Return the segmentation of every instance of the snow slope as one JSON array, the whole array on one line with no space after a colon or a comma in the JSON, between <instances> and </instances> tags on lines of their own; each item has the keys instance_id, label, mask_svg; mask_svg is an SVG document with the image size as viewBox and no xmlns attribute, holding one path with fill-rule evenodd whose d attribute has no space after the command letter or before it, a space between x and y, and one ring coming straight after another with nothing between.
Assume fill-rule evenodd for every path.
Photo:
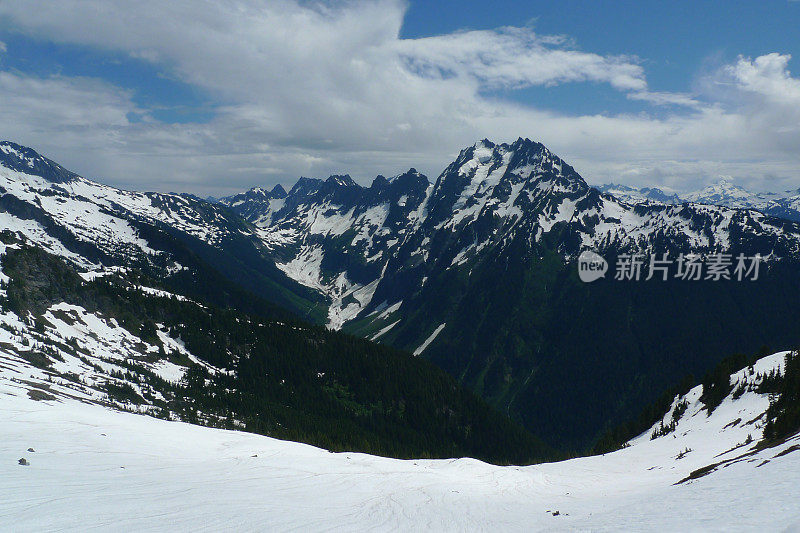
<instances>
[{"instance_id":1,"label":"snow slope","mask_svg":"<svg viewBox=\"0 0 800 533\"><path fill-rule=\"evenodd\" d=\"M27 242L66 259L82 271L94 271L123 266L141 271L154 278L174 281L194 275L199 280L207 276L220 277L262 298L304 315L308 310L305 300L311 293L289 279L275 267L275 260L267 256L256 228L220 204L207 202L189 194L135 192L114 188L78 176L32 150L3 140L0 144L0 229L23 237Z\"/></svg>"},{"instance_id":2,"label":"snow slope","mask_svg":"<svg viewBox=\"0 0 800 533\"><path fill-rule=\"evenodd\" d=\"M632 441L630 446L612 454L525 467L499 467L468 459L438 460L396 460L351 453L333 453L309 446L238 432L211 429L121 412L74 400L33 401L0 373L0 525L17 531L68 530L239 530L335 530L533 531L542 530L776 531L800 529L800 453L780 453L800 447L798 436L689 482L677 484L693 470L741 454L743 450L727 451L748 433L758 439L759 423L739 427L728 423L763 412L769 399L749 390L736 400L728 398L709 416L698 407L695 388L685 398L689 404L674 433L652 440L647 433ZM782 353L758 362L752 376L780 366ZM31 465L16 464L24 456Z\"/></svg>"}]
</instances>

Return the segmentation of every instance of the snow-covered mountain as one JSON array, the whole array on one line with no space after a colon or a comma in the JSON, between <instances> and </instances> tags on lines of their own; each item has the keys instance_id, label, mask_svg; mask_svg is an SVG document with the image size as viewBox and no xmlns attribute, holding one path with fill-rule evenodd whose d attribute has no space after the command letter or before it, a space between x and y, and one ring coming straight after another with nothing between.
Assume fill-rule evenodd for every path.
<instances>
[{"instance_id":1,"label":"snow-covered mountain","mask_svg":"<svg viewBox=\"0 0 800 533\"><path fill-rule=\"evenodd\" d=\"M282 270L294 280L319 290L333 301L329 309L328 324L339 329L347 319L352 319L369 299L388 259L408 232L415 227L423 203L430 187L426 178L413 169L390 179L379 175L368 188L359 186L348 176L332 176L325 180L301 178L287 194L273 190L269 195L258 189L220 200L260 229L259 234Z\"/></svg>"},{"instance_id":2,"label":"snow-covered mountain","mask_svg":"<svg viewBox=\"0 0 800 533\"><path fill-rule=\"evenodd\" d=\"M32 243L56 255L66 258L83 270L98 270L121 266L138 268L160 279L171 280L185 288L194 285L197 291L209 297L208 287L216 282L219 295L232 293L226 285L243 286L252 293L301 313L315 306L318 298L310 291L288 279L264 253L264 248L253 227L221 205L212 204L188 194L141 193L117 189L80 177L34 151L10 142L1 142L0 147L0 228L21 234Z\"/></svg>"},{"instance_id":3,"label":"snow-covered mountain","mask_svg":"<svg viewBox=\"0 0 800 533\"><path fill-rule=\"evenodd\" d=\"M788 347L797 341L795 330L769 308L767 292L794 309L788 298L795 288L800 254L800 225L753 210L711 205L629 201L592 189L572 167L541 144L525 138L507 145L484 140L464 149L433 183L412 170L388 181L379 176L370 187L361 187L348 178L334 176L325 181L302 178L283 198L257 209L241 195L220 200L260 228L260 235L281 269L293 279L330 297L328 324L427 357L539 434L561 435L571 427L594 427L595 421L632 415L637 405L652 398L666 368L669 380L677 381L685 372L704 373L721 352L758 349L755 339ZM706 255L720 252L768 257L767 278L756 295L745 284L601 283L590 288L577 281L574 263L581 250L592 249L612 261L621 253ZM692 331L714 311L709 302L722 302L722 329L712 336L673 333ZM599 375L610 385L598 394L595 414L587 413L582 399L597 393ZM645 360L645 386L636 385L638 372L627 363ZM581 385L569 395L557 384L576 378ZM610 391L618 387L630 392L622 406ZM572 446L586 446L586 436L575 433L568 438ZM619 363L609 364L610 353L617 353ZM770 321L762 327L764 314L756 309L765 309Z\"/></svg>"},{"instance_id":4,"label":"snow-covered mountain","mask_svg":"<svg viewBox=\"0 0 800 533\"><path fill-rule=\"evenodd\" d=\"M144 305L128 311L129 302L122 302L123 313L110 311L121 306L114 303L114 288L134 300L147 301L161 308L177 304L200 310L205 306L180 295L140 283L139 276L126 267L111 267L79 273L76 280L69 264L31 245L32 241L18 235L9 237L7 231L0 246L0 346L0 381L35 400L59 402L73 400L158 416L181 418L177 412L169 414L166 406L181 400L181 382L185 380L189 368L194 365L212 374L230 374L229 370L215 367L191 353L181 339L179 330L162 323L154 324L151 332L142 323ZM30 286L34 281L39 291ZM208 421L215 418L208 412Z\"/></svg>"},{"instance_id":5,"label":"snow-covered mountain","mask_svg":"<svg viewBox=\"0 0 800 533\"><path fill-rule=\"evenodd\" d=\"M700 386L676 398L664 418L621 450L608 454L530 466L494 466L470 458L397 460L356 453L331 453L327 450L242 432L201 427L106 408L100 399L84 397L75 385L77 381L90 382L92 370L75 367L76 381L47 378L40 370L19 359L3 359L0 375L0 469L4 482L0 485L1 517L18 531L81 530L97 525L114 530L162 530L168 515L170 528L188 529L353 530L379 529L456 531L499 530L509 531L616 530L711 531L793 530L800 527L800 485L800 438L796 435L770 446L759 445L770 395L757 392L760 382L773 370L780 371L785 354L777 352L730 376L734 390L711 413L703 406ZM158 372L172 380L179 372L162 368ZM673 430L653 439L664 424ZM62 333L70 337L78 331L64 326Z\"/></svg>"},{"instance_id":6,"label":"snow-covered mountain","mask_svg":"<svg viewBox=\"0 0 800 533\"><path fill-rule=\"evenodd\" d=\"M605 192L630 203L640 203L645 201L658 202L669 204L694 203L722 206L738 209L748 209L760 211L769 215L795 221L800 221L800 189L786 191L782 193L768 192L751 192L735 184L732 179L724 177L701 190L687 193L673 193L668 195L656 188L640 188L623 185L608 184L597 186L598 190Z\"/></svg>"},{"instance_id":7,"label":"snow-covered mountain","mask_svg":"<svg viewBox=\"0 0 800 533\"><path fill-rule=\"evenodd\" d=\"M69 249L67 244L50 233L68 232L72 240L96 249L96 254L110 260L145 262L166 254L153 249L143 237L136 223L169 226L214 246L221 246L223 240L240 231L235 221L227 220L223 211L185 195L129 192L92 182L70 172L32 150L4 141L0 146L0 187L2 187L3 227L21 232L33 242L54 253L74 259L78 265L95 269L101 265ZM182 265L175 263L170 268L180 269Z\"/></svg>"},{"instance_id":8,"label":"snow-covered mountain","mask_svg":"<svg viewBox=\"0 0 800 533\"><path fill-rule=\"evenodd\" d=\"M777 193L753 193L737 185L729 178L720 178L717 182L713 183L701 190L685 194L680 197L686 202L705 203L713 205L723 205L738 208L759 208L780 197Z\"/></svg>"},{"instance_id":9,"label":"snow-covered mountain","mask_svg":"<svg viewBox=\"0 0 800 533\"><path fill-rule=\"evenodd\" d=\"M428 358L525 426L568 448L583 449L611 425L627 419L686 372L700 376L733 351L751 353L766 343L778 347L797 345L800 225L752 210L691 203L683 205L623 200L589 187L569 165L538 143L523 139L510 144L478 143L465 149L433 184L415 170L362 187L347 176L300 180L292 189L254 190L213 204L188 195L125 192L81 178L31 150L11 143L0 143L0 447L0 517L23 529L85 528L87 521L117 529L161 529L165 512L178 527L253 528L552 529L737 529L798 527L799 436L762 441L772 407L786 397L775 384L786 370L782 351L724 377L724 394L712 402L713 388L695 387L676 396L662 418L618 452L528 467L497 467L472 459L399 461L190 425L177 420L277 435L340 449L349 441L404 457L437 441L436 456L490 456L505 465L512 456L534 457L547 447L464 391L444 373L405 354L302 322L275 307L258 307L252 316L235 310L254 294L297 310L332 301L326 321ZM618 253L737 252L768 255L760 283L577 281L573 259L588 248L612 258Z\"/></svg>"},{"instance_id":10,"label":"snow-covered mountain","mask_svg":"<svg viewBox=\"0 0 800 533\"><path fill-rule=\"evenodd\" d=\"M678 204L683 202L677 193L673 192L668 194L661 189L645 187L640 188L619 184L605 184L594 187L600 191L613 196L619 200L629 203L640 203L646 201L658 202L668 204Z\"/></svg>"},{"instance_id":11,"label":"snow-covered mountain","mask_svg":"<svg viewBox=\"0 0 800 533\"><path fill-rule=\"evenodd\" d=\"M737 208L755 209L770 215L796 221L800 221L800 190L791 190L781 193L763 192L755 193L736 185L728 178L721 178L720 180L700 191L683 195L682 197L685 201L727 206Z\"/></svg>"},{"instance_id":12,"label":"snow-covered mountain","mask_svg":"<svg viewBox=\"0 0 800 533\"><path fill-rule=\"evenodd\" d=\"M590 187L574 169L540 143L522 138L507 145L484 140L464 149L433 183L414 169L392 178L378 177L366 188L344 175L323 180L302 178L290 189L254 190L212 204L190 195L125 192L79 177L27 148L4 142L0 164L0 223L37 246L68 259L84 271L103 272L129 266L163 282L167 289L188 297L258 313L273 303L308 318L427 358L533 431L552 438L552 444L585 448L604 425L627 417L686 372L702 375L721 353L756 350L768 342L787 348L798 341L790 318L800 312L800 303L794 298L800 278L800 225L756 211L700 204L672 205L624 201ZM669 254L730 252L768 257L758 285L704 282L614 283L607 279L588 286L578 281L573 260L587 248L613 259L621 253ZM716 333L708 336L696 329L715 313L722 313ZM559 384L566 380L575 384L568 393ZM588 396L597 400L584 409Z\"/></svg>"},{"instance_id":13,"label":"snow-covered mountain","mask_svg":"<svg viewBox=\"0 0 800 533\"><path fill-rule=\"evenodd\" d=\"M241 207L241 215L247 218L252 218L262 224L269 221L271 214L281 207L287 194L284 188L279 183L270 190L266 190L259 187L256 187L244 193L225 198L225 203L234 207ZM220 202L216 198L215 203Z\"/></svg>"},{"instance_id":14,"label":"snow-covered mountain","mask_svg":"<svg viewBox=\"0 0 800 533\"><path fill-rule=\"evenodd\" d=\"M447 270L474 260L490 259L509 247L520 245L518 260L539 254L538 243L558 234L557 251L566 259L575 257L582 248L652 251L656 242L684 252L706 253L736 246L748 248L754 239L765 237L775 241L777 246L762 253L798 254L798 226L786 227L783 222L765 218L761 213L712 206L642 205L638 200L646 198L662 202L676 199L657 189L612 189L616 193L626 192L622 199L593 189L567 164L540 144L523 138L511 144L495 144L485 139L463 150L433 184L414 170L388 180L380 175L368 189L358 185L348 176L332 176L325 181L302 178L285 197L257 189L220 200L260 228L266 246L275 254L280 268L296 281L319 290L332 298L328 324L337 328L354 319L367 317L377 309L392 308L408 297L407 290L419 290L435 270Z\"/></svg>"}]
</instances>

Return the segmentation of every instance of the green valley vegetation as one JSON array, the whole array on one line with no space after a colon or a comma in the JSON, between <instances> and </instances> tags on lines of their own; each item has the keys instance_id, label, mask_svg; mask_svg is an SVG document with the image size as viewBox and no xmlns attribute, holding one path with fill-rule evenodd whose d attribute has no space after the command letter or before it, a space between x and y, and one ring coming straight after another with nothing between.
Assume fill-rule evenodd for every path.
<instances>
[{"instance_id":1,"label":"green valley vegetation","mask_svg":"<svg viewBox=\"0 0 800 533\"><path fill-rule=\"evenodd\" d=\"M658 423L670 409L675 398L686 395L695 385L703 385L700 400L708 416L729 396L736 401L746 390L770 395L771 403L766 413L764 429L764 446L776 443L800 430L800 354L796 351L791 351L786 354L782 372L773 371L763 374L754 373L753 365L756 361L770 354L771 350L765 345L754 355L735 354L723 359L698 382L690 375L685 376L679 383L669 388L655 401L645 406L638 416L607 430L597 441L591 450L593 454L607 453L621 448L628 441L640 435ZM684 400L674 408L672 418L668 424L661 423L652 434L651 439L672 433L678 421L686 412L687 404ZM744 369L748 369L743 380L731 384L731 375Z\"/></svg>"},{"instance_id":2,"label":"green valley vegetation","mask_svg":"<svg viewBox=\"0 0 800 533\"><path fill-rule=\"evenodd\" d=\"M221 427L242 429L279 438L304 442L336 451L355 451L402 458L473 457L495 463L530 463L553 457L553 451L521 427L499 413L431 363L401 351L303 321L275 307L261 306L259 314L249 314L204 303L145 294L138 286L158 287L157 283L135 271L104 276L88 283L62 260L39 249L22 245L17 249L8 248L3 258L3 272L10 277L5 305L21 316L31 315L45 327L41 315L51 303L67 302L116 320L123 327L146 342L159 344L158 330L183 343L191 354L220 371L184 360L172 361L190 367L181 384L171 384L129 363L130 371L121 376L135 383L148 383L155 392L145 399L124 384L109 384L105 392L122 403L150 402L157 406L162 416ZM176 358L162 350L159 356Z\"/></svg>"}]
</instances>

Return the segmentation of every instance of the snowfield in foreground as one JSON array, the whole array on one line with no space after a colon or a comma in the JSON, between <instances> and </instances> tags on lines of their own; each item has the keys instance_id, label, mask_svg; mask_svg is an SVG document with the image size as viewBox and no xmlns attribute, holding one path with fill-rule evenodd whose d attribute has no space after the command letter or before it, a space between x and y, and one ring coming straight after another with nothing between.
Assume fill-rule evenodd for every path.
<instances>
[{"instance_id":1,"label":"snowfield in foreground","mask_svg":"<svg viewBox=\"0 0 800 533\"><path fill-rule=\"evenodd\" d=\"M160 530L403 530L407 531L656 530L663 531L800 530L800 463L800 437L722 465L709 475L677 484L696 469L740 456L753 445L738 446L750 436L761 438L758 417L767 407L769 398L749 391L736 400L729 397L709 417L698 402L699 387L686 394L687 410L671 434L651 440L649 432L631 442L628 448L606 455L526 467L498 467L470 459L438 460L395 460L354 453L333 453L313 447L240 432L217 430L117 411L71 399L36 401L28 398L23 383L0 374L0 530L104 530L127 531ZM757 372L779 367L784 354L775 354L754 365ZM17 464L24 456L30 466Z\"/></svg>"}]
</instances>

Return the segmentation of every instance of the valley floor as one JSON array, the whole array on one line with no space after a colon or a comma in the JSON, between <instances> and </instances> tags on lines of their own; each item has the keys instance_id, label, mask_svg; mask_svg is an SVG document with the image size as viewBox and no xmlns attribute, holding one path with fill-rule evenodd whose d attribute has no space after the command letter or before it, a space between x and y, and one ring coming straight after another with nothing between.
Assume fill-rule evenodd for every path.
<instances>
[{"instance_id":1,"label":"valley floor","mask_svg":"<svg viewBox=\"0 0 800 533\"><path fill-rule=\"evenodd\" d=\"M306 445L239 432L212 429L116 411L75 400L33 401L18 384L0 379L0 530L28 531L273 530L421 531L644 530L666 531L800 530L800 453L779 453L800 448L798 436L778 447L767 449L691 482L675 484L697 468L738 455L742 450L724 453L750 429L722 428L723 423L763 409L766 399L755 395L746 403L727 400L710 417L690 409L675 434L652 441L645 434L624 450L606 455L526 467L498 467L470 459L438 460L395 460L354 453L333 453ZM24 456L31 465L17 464ZM688 447L691 451L677 458Z\"/></svg>"}]
</instances>

